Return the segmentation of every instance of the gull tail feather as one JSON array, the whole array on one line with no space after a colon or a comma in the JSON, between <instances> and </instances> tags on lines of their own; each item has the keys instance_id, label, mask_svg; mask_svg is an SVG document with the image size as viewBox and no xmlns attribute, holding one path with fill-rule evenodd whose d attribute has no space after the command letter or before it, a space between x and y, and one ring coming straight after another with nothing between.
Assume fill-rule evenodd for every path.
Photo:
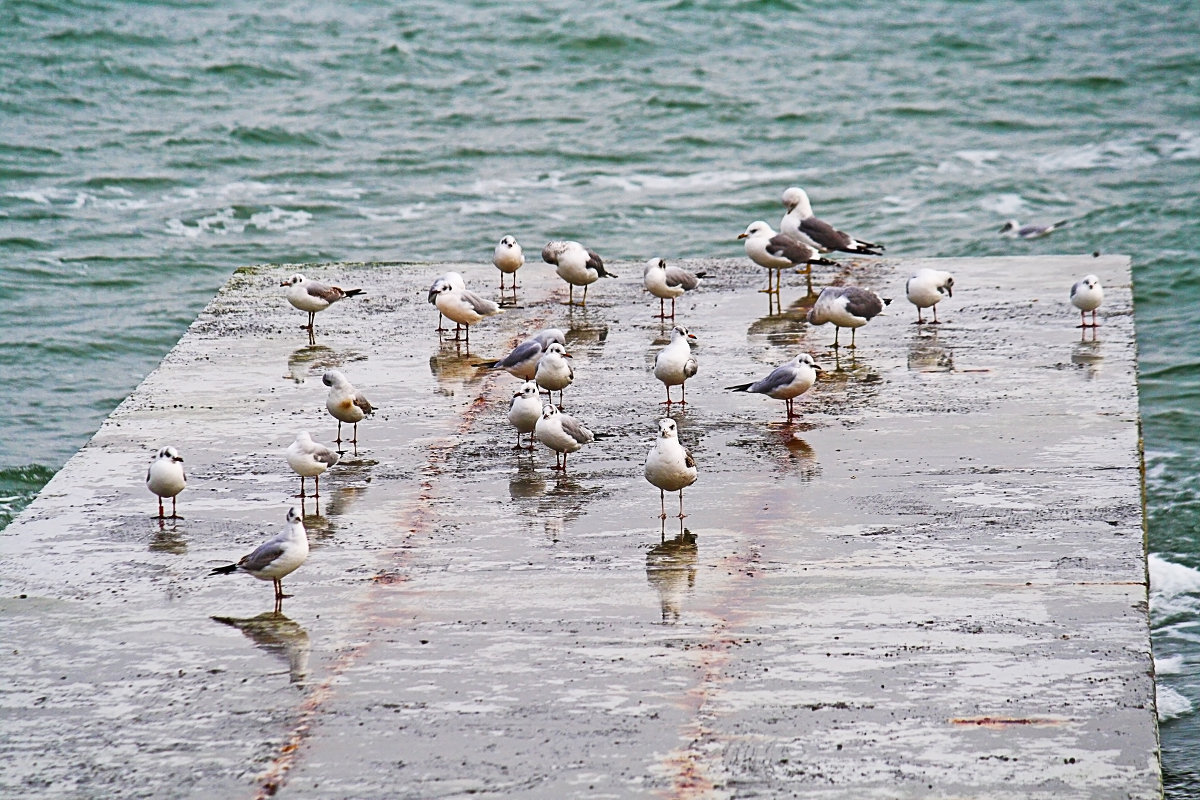
<instances>
[{"instance_id":1,"label":"gull tail feather","mask_svg":"<svg viewBox=\"0 0 1200 800\"><path fill-rule=\"evenodd\" d=\"M238 564L235 563L215 568L209 573L210 576L216 574L230 574L234 572L238 569Z\"/></svg>"}]
</instances>

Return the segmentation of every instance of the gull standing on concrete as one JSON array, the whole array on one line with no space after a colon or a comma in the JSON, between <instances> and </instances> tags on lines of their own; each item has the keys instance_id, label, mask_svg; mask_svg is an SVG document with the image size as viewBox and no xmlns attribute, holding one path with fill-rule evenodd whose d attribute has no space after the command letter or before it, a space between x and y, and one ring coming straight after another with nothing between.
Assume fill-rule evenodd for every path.
<instances>
[{"instance_id":1,"label":"gull standing on concrete","mask_svg":"<svg viewBox=\"0 0 1200 800\"><path fill-rule=\"evenodd\" d=\"M681 385L681 396L680 405L686 405L685 394L685 381L698 372L698 363L691 353L691 342L696 340L696 336L688 331L685 327L676 325L672 330L670 343L659 352L655 359L654 376L665 384L667 395L666 405L672 405L670 386Z\"/></svg>"},{"instance_id":2,"label":"gull standing on concrete","mask_svg":"<svg viewBox=\"0 0 1200 800\"><path fill-rule=\"evenodd\" d=\"M435 305L442 314L457 324L455 339L458 339L459 330L465 330L465 342L469 346L469 327L486 317L500 312L500 306L492 301L481 297L467 289L456 289L447 284L439 288L435 298Z\"/></svg>"},{"instance_id":3,"label":"gull standing on concrete","mask_svg":"<svg viewBox=\"0 0 1200 800\"><path fill-rule=\"evenodd\" d=\"M678 441L676 421L669 418L659 419L659 436L650 451L645 464L644 475L651 484L660 489L661 519L666 519L665 504L665 491L679 492L679 519L684 519L682 492L684 488L693 484L697 478L697 470L692 454Z\"/></svg>"},{"instance_id":4,"label":"gull standing on concrete","mask_svg":"<svg viewBox=\"0 0 1200 800\"><path fill-rule=\"evenodd\" d=\"M884 300L874 291L857 287L825 287L807 314L807 321L814 325L821 325L829 322L835 325L835 341L831 347L839 348L838 337L841 326L852 329L852 342L849 348L856 348L855 338L856 330L882 312L883 308L891 300Z\"/></svg>"},{"instance_id":5,"label":"gull standing on concrete","mask_svg":"<svg viewBox=\"0 0 1200 800\"><path fill-rule=\"evenodd\" d=\"M1069 220L1061 220L1048 225L1031 225L1021 226L1016 219L1010 219L1004 223L998 234L1007 238L1033 239L1044 237L1069 224Z\"/></svg>"},{"instance_id":6,"label":"gull standing on concrete","mask_svg":"<svg viewBox=\"0 0 1200 800\"><path fill-rule=\"evenodd\" d=\"M357 445L357 424L367 416L373 414L374 408L364 395L354 387L340 370L327 370L323 376L323 383L330 388L327 399L326 409L338 422L337 445L341 444L341 427L343 422L353 425L352 444Z\"/></svg>"},{"instance_id":7,"label":"gull standing on concrete","mask_svg":"<svg viewBox=\"0 0 1200 800\"><path fill-rule=\"evenodd\" d=\"M932 308L933 316L932 324L939 324L936 314L936 304L940 302L943 297L952 297L952 290L954 282L953 276L948 272L926 268L922 268L915 273L906 281L905 289L908 300L914 304L918 311L918 320L916 324L924 324L922 310L926 308Z\"/></svg>"},{"instance_id":8,"label":"gull standing on concrete","mask_svg":"<svg viewBox=\"0 0 1200 800\"><path fill-rule=\"evenodd\" d=\"M823 253L838 251L861 255L882 255L882 251L886 249L883 245L859 240L844 232L836 229L829 223L814 216L808 195L802 188L792 187L785 190L782 195L782 200L787 211L781 221L781 232L814 247Z\"/></svg>"},{"instance_id":9,"label":"gull standing on concrete","mask_svg":"<svg viewBox=\"0 0 1200 800\"><path fill-rule=\"evenodd\" d=\"M800 353L793 359L777 367L768 375L758 381L726 387L729 390L763 394L774 399L786 401L787 422L792 422L794 417L793 405L794 399L809 390L816 382L819 373L823 370L808 353Z\"/></svg>"},{"instance_id":10,"label":"gull standing on concrete","mask_svg":"<svg viewBox=\"0 0 1200 800\"><path fill-rule=\"evenodd\" d=\"M565 344L565 335L562 330L550 328L540 331L522 342L502 359L490 362L484 362L477 365L491 369L503 369L523 380L533 380L540 360L551 343Z\"/></svg>"},{"instance_id":11,"label":"gull standing on concrete","mask_svg":"<svg viewBox=\"0 0 1200 800\"><path fill-rule=\"evenodd\" d=\"M586 306L587 287L601 277L619 277L614 274L607 272L599 255L575 241L555 241L547 242L542 251L542 257L545 262L556 266L556 272L569 286L569 298L568 305L573 305L573 290L576 285L584 287L583 297L580 305Z\"/></svg>"},{"instance_id":12,"label":"gull standing on concrete","mask_svg":"<svg viewBox=\"0 0 1200 800\"><path fill-rule=\"evenodd\" d=\"M314 322L316 313L345 298L360 295L365 290L359 289L351 289L347 290L308 279L304 275L297 273L279 285L289 287L286 295L290 304L298 309L308 313L307 329L311 338L314 334Z\"/></svg>"},{"instance_id":13,"label":"gull standing on concrete","mask_svg":"<svg viewBox=\"0 0 1200 800\"><path fill-rule=\"evenodd\" d=\"M534 378L536 385L548 392L550 401L553 401L552 392L557 390L560 394L559 401L560 408L563 401L563 390L573 382L574 373L573 368L568 359L572 357L561 343L552 342L547 348L538 363Z\"/></svg>"},{"instance_id":14,"label":"gull standing on concrete","mask_svg":"<svg viewBox=\"0 0 1200 800\"><path fill-rule=\"evenodd\" d=\"M1073 284L1071 289L1070 300L1073 305L1081 311L1081 323L1080 328L1098 327L1095 311L1103 303L1103 290L1097 276L1090 274ZM1091 312L1092 320L1090 324L1086 321L1086 312Z\"/></svg>"},{"instance_id":15,"label":"gull standing on concrete","mask_svg":"<svg viewBox=\"0 0 1200 800\"><path fill-rule=\"evenodd\" d=\"M286 457L289 465L301 478L301 489L300 498L305 498L305 477L314 477L314 497L319 499L319 475L338 462L339 456L337 452L330 448L313 440L307 431L301 431L291 445L287 448Z\"/></svg>"},{"instance_id":16,"label":"gull standing on concrete","mask_svg":"<svg viewBox=\"0 0 1200 800\"><path fill-rule=\"evenodd\" d=\"M288 529L263 543L251 553L245 556L236 563L214 568L210 574L229 574L239 571L245 572L261 580L273 580L277 612L283 599L290 596L283 593L281 580L305 562L309 552L309 546L303 521L294 508L290 508L286 518Z\"/></svg>"},{"instance_id":17,"label":"gull standing on concrete","mask_svg":"<svg viewBox=\"0 0 1200 800\"><path fill-rule=\"evenodd\" d=\"M538 421L542 415L542 402L538 385L534 381L530 380L525 382L513 396L507 415L509 421L517 431L517 443L514 449L521 449L521 435L526 433L530 434L530 442L527 449L534 450L533 435Z\"/></svg>"},{"instance_id":18,"label":"gull standing on concrete","mask_svg":"<svg viewBox=\"0 0 1200 800\"><path fill-rule=\"evenodd\" d=\"M664 301L669 298L672 302L672 311L668 318L675 319L675 299L686 291L698 288L699 280L704 274L694 274L678 267L668 267L664 259L657 258L647 261L643 276L645 289L660 300L660 313L657 318L666 320Z\"/></svg>"},{"instance_id":19,"label":"gull standing on concrete","mask_svg":"<svg viewBox=\"0 0 1200 800\"><path fill-rule=\"evenodd\" d=\"M503 294L505 287L504 274L513 274L513 283L512 288L514 292L518 288L516 276L516 272L525 262L523 251L516 238L510 235L506 235L499 242L494 251L492 262L500 271L500 289Z\"/></svg>"},{"instance_id":20,"label":"gull standing on concrete","mask_svg":"<svg viewBox=\"0 0 1200 800\"><path fill-rule=\"evenodd\" d=\"M146 476L146 487L158 497L158 516L160 520L165 518L163 498L172 498L172 510L171 519L179 519L176 510L176 496L185 488L186 480L182 457L174 447L169 446L160 449L150 463Z\"/></svg>"},{"instance_id":21,"label":"gull standing on concrete","mask_svg":"<svg viewBox=\"0 0 1200 800\"><path fill-rule=\"evenodd\" d=\"M565 475L566 469L567 455L578 450L585 444L593 442L595 438L594 434L571 416L562 412L551 403L543 405L541 416L535 426L534 436L545 445L556 452L556 469L561 469Z\"/></svg>"},{"instance_id":22,"label":"gull standing on concrete","mask_svg":"<svg viewBox=\"0 0 1200 800\"><path fill-rule=\"evenodd\" d=\"M809 288L811 292L811 268L813 264L828 266L836 266L836 262L819 257L819 253L816 248L793 237L776 232L764 221L758 220L751 223L738 238L744 240L745 253L752 261L768 270L768 287L763 292L776 294L780 291L782 269L805 264ZM772 286L771 272L775 272L775 280Z\"/></svg>"},{"instance_id":23,"label":"gull standing on concrete","mask_svg":"<svg viewBox=\"0 0 1200 800\"><path fill-rule=\"evenodd\" d=\"M428 302L436 307L436 300L438 295L444 287L448 286L454 289L461 290L466 288L465 281L462 275L457 272L451 271L436 279L431 286L428 293ZM439 309L439 321L438 326L435 330L442 333L446 330L443 326L443 315Z\"/></svg>"}]
</instances>

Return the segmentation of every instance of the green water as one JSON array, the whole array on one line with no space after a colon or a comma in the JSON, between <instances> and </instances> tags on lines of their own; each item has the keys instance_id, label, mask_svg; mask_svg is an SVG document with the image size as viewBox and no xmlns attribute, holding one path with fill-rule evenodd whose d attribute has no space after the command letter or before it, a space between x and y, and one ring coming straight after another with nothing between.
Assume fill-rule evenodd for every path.
<instances>
[{"instance_id":1,"label":"green water","mask_svg":"<svg viewBox=\"0 0 1200 800\"><path fill-rule=\"evenodd\" d=\"M648 2L621 8L570 3L407 3L23 2L0 4L0 431L0 527L7 523L167 351L233 268L246 263L343 259L486 260L500 235L511 232L533 249L549 238L576 237L611 259L741 254L736 236L756 217L778 222L780 190L794 184L807 187L820 213L903 256L955 256L1104 251L1133 255L1148 473L1156 648L1160 661L1165 766L1172 798L1200 795L1193 703L1200 699L1200 575L1197 555L1200 367L1197 185L1200 175L1200 5L1155 3L850 2L827 7L787 2ZM1070 226L1044 241L1010 241L995 234L1008 216L1031 222L1070 219Z\"/></svg>"}]
</instances>

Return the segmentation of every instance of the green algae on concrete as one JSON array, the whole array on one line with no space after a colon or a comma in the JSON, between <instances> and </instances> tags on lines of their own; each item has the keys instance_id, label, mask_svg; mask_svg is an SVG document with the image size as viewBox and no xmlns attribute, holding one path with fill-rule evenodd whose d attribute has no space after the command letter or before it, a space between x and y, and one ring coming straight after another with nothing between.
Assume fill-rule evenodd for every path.
<instances>
[{"instance_id":1,"label":"green algae on concrete","mask_svg":"<svg viewBox=\"0 0 1200 800\"><path fill-rule=\"evenodd\" d=\"M434 277L455 268L482 294L497 295L498 272L486 263L278 265L240 269L157 368L0 538L5 681L0 793L63 796L563 797L845 797L1154 798L1161 794L1148 623L1134 333L1127 258L1068 256L1012 259L862 260L815 278L873 286L894 303L858 333L858 351L832 351L833 329L804 323L803 278L785 274L782 313L769 315L762 271L742 259L685 262L709 277L677 301L678 319L698 336L699 373L688 382L687 410L670 409L701 473L686 495L687 519L660 523L658 493L641 475L664 405L650 367L668 332L633 263L612 265L622 278L593 285L586 309L564 307L565 287L543 263L521 268L519 303L472 329L470 354L438 337L426 292ZM320 506L305 505L312 555L286 582L293 596L275 616L269 582L206 575L278 529L299 485L282 454L299 429L330 442L337 424L324 410L323 370L340 367L379 410L359 427L359 448L324 476ZM552 452L518 453L504 414L518 379L478 368L535 329L563 327L578 373L563 406L590 428L612 434L572 455L567 475L554 474ZM757 377L804 349L827 369L787 426L782 402L723 390ZM142 478L153 449L178 446L189 470L176 521L160 525ZM367 292L317 315L314 345L278 285L293 272ZM927 264L955 273L955 294L938 308L942 326L915 326L903 279ZM1099 274L1107 292L1098 331L1081 331L1066 291L1084 273Z\"/></svg>"}]
</instances>

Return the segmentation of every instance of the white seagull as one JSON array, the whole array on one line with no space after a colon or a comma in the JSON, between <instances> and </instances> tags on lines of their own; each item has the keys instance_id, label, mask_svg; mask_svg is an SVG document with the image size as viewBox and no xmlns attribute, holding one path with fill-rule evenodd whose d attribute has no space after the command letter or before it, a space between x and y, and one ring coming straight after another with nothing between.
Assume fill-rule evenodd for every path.
<instances>
[{"instance_id":1,"label":"white seagull","mask_svg":"<svg viewBox=\"0 0 1200 800\"><path fill-rule=\"evenodd\" d=\"M882 251L886 249L883 245L859 240L844 232L836 229L829 223L814 216L810 201L806 192L799 187L790 187L783 192L782 201L787 211L781 221L781 232L816 248L823 253L838 251L861 255L882 255Z\"/></svg>"},{"instance_id":2,"label":"white seagull","mask_svg":"<svg viewBox=\"0 0 1200 800\"><path fill-rule=\"evenodd\" d=\"M568 359L572 357L561 343L552 342L546 349L538 362L534 378L536 385L549 393L552 402L552 392L557 390L560 394L559 400L560 406L563 400L563 390L573 382L574 373L573 368Z\"/></svg>"},{"instance_id":3,"label":"white seagull","mask_svg":"<svg viewBox=\"0 0 1200 800\"><path fill-rule=\"evenodd\" d=\"M660 313L657 318L666 319L664 300L669 298L672 302L671 320L675 318L675 299L686 291L698 288L699 280L704 274L694 274L678 267L668 267L665 260L661 258L654 258L645 263L643 278L645 289L660 300Z\"/></svg>"},{"instance_id":4,"label":"white seagull","mask_svg":"<svg viewBox=\"0 0 1200 800\"><path fill-rule=\"evenodd\" d=\"M545 262L556 266L556 272L569 286L569 298L568 305L573 305L573 290L575 286L583 286L584 290L581 305L586 306L587 286L602 277L617 278L615 274L607 272L599 255L575 241L555 241L547 242L542 251L542 257Z\"/></svg>"},{"instance_id":5,"label":"white seagull","mask_svg":"<svg viewBox=\"0 0 1200 800\"><path fill-rule=\"evenodd\" d=\"M670 387L676 385L681 386L681 396L680 405L686 405L685 394L685 381L698 372L698 362L691 354L691 342L696 340L696 336L688 331L685 327L676 325L672 330L670 342L655 357L654 376L665 384L667 395L666 405L670 406L673 402L671 398Z\"/></svg>"},{"instance_id":6,"label":"white seagull","mask_svg":"<svg viewBox=\"0 0 1200 800\"><path fill-rule=\"evenodd\" d=\"M435 297L435 304L442 315L457 323L456 339L460 328L465 330L465 341L469 345L469 327L486 317L500 312L499 305L474 293L467 289L457 289L447 284L439 288Z\"/></svg>"},{"instance_id":7,"label":"white seagull","mask_svg":"<svg viewBox=\"0 0 1200 800\"><path fill-rule=\"evenodd\" d=\"M1044 237L1069 224L1069 220L1061 220L1048 225L1031 225L1021 226L1016 219L1010 219L1004 223L998 234L1007 238L1033 239Z\"/></svg>"},{"instance_id":8,"label":"white seagull","mask_svg":"<svg viewBox=\"0 0 1200 800\"><path fill-rule=\"evenodd\" d=\"M277 611L283 598L291 596L283 594L281 579L297 569L308 558L309 546L303 521L294 508L290 508L287 515L287 530L268 540L236 563L214 568L210 574L229 574L239 571L245 572L261 580L273 580Z\"/></svg>"},{"instance_id":9,"label":"white seagull","mask_svg":"<svg viewBox=\"0 0 1200 800\"><path fill-rule=\"evenodd\" d=\"M918 311L918 319L917 324L924 324L922 311L926 308L933 308L933 321L929 324L939 324L936 314L936 305L945 297L952 297L952 290L954 283L954 277L948 272L923 267L906 280L905 289L908 300L914 304Z\"/></svg>"},{"instance_id":10,"label":"white seagull","mask_svg":"<svg viewBox=\"0 0 1200 800\"><path fill-rule=\"evenodd\" d=\"M337 445L341 444L341 427L343 422L353 425L353 438L349 441L356 446L357 442L357 424L363 419L374 412L374 408L364 395L354 387L340 370L327 370L323 376L323 383L330 387L326 405L328 411L338 422Z\"/></svg>"},{"instance_id":11,"label":"white seagull","mask_svg":"<svg viewBox=\"0 0 1200 800\"><path fill-rule=\"evenodd\" d=\"M517 431L517 443L514 449L521 449L521 435L526 433L530 434L530 442L527 449L534 450L533 435L536 425L542 414L542 402L537 384L531 380L527 380L513 396L507 415L509 421Z\"/></svg>"},{"instance_id":12,"label":"white seagull","mask_svg":"<svg viewBox=\"0 0 1200 800\"><path fill-rule=\"evenodd\" d=\"M514 292L518 287L516 280L516 272L525 262L523 251L516 238L510 235L505 235L499 242L494 251L492 262L500 272L500 289L502 293L505 289L504 274L510 274L514 275L512 288Z\"/></svg>"},{"instance_id":13,"label":"white seagull","mask_svg":"<svg viewBox=\"0 0 1200 800\"><path fill-rule=\"evenodd\" d=\"M523 380L533 380L539 361L550 344L556 342L565 346L565 333L559 329L551 328L540 331L522 342L501 360L480 363L475 366L493 369L503 369Z\"/></svg>"},{"instance_id":14,"label":"white seagull","mask_svg":"<svg viewBox=\"0 0 1200 800\"><path fill-rule=\"evenodd\" d=\"M314 497L319 497L319 475L338 462L339 456L337 452L330 448L313 440L307 431L301 431L286 452L287 462L293 471L299 475L301 480L301 498L305 498L305 477L314 477Z\"/></svg>"},{"instance_id":15,"label":"white seagull","mask_svg":"<svg viewBox=\"0 0 1200 800\"><path fill-rule=\"evenodd\" d=\"M556 452L556 469L560 469L565 473L566 469L567 455L578 450L585 444L593 442L595 438L594 434L569 415L561 412L552 403L547 403L543 407L541 416L535 426L534 436L545 445ZM561 455L561 466L559 461Z\"/></svg>"},{"instance_id":16,"label":"white seagull","mask_svg":"<svg viewBox=\"0 0 1200 800\"><path fill-rule=\"evenodd\" d=\"M158 497L158 515L160 520L165 518L163 498L170 497L172 501L172 510L171 519L179 519L176 510L176 496L185 488L186 478L183 465L183 458L174 447L168 446L159 450L151 462L146 475L146 487Z\"/></svg>"},{"instance_id":17,"label":"white seagull","mask_svg":"<svg viewBox=\"0 0 1200 800\"><path fill-rule=\"evenodd\" d=\"M825 287L807 314L807 321L814 325L821 325L829 322L835 325L835 341L831 346L839 348L838 335L842 326L852 329L852 342L849 348L856 348L855 339L856 329L866 324L873 318L882 312L883 308L891 300L884 300L874 291L857 287Z\"/></svg>"},{"instance_id":18,"label":"white seagull","mask_svg":"<svg viewBox=\"0 0 1200 800\"><path fill-rule=\"evenodd\" d=\"M769 374L758 381L726 387L728 390L763 394L774 399L786 401L787 421L790 422L794 419L793 400L807 391L816 383L818 375L823 370L808 353L800 353L793 359L777 367Z\"/></svg>"},{"instance_id":19,"label":"white seagull","mask_svg":"<svg viewBox=\"0 0 1200 800\"><path fill-rule=\"evenodd\" d=\"M1103 303L1103 289L1097 276L1090 274L1073 284L1070 294L1070 302L1081 311L1081 323L1080 328L1097 327L1095 310ZM1092 320L1090 324L1086 321L1086 312L1091 312Z\"/></svg>"},{"instance_id":20,"label":"white seagull","mask_svg":"<svg viewBox=\"0 0 1200 800\"><path fill-rule=\"evenodd\" d=\"M659 436L650 451L645 464L644 475L651 484L660 489L661 519L666 519L665 504L665 491L679 492L679 520L684 518L682 491L685 487L692 485L697 479L697 470L692 454L678 441L676 421L669 418L659 419Z\"/></svg>"},{"instance_id":21,"label":"white seagull","mask_svg":"<svg viewBox=\"0 0 1200 800\"><path fill-rule=\"evenodd\" d=\"M761 220L755 220L737 238L743 240L746 254L752 261L768 270L768 287L764 291L768 293L779 293L782 269L806 264L806 273L810 278L811 289L811 266L815 264L829 266L836 266L836 262L820 257L818 250L794 237L774 231L769 224ZM772 286L771 271L775 272L775 280Z\"/></svg>"},{"instance_id":22,"label":"white seagull","mask_svg":"<svg viewBox=\"0 0 1200 800\"><path fill-rule=\"evenodd\" d=\"M316 313L345 298L360 295L365 290L359 289L351 289L347 290L308 279L300 273L296 273L279 285L289 287L286 295L289 303L298 309L308 313L307 329L311 337L314 331L314 322Z\"/></svg>"},{"instance_id":23,"label":"white seagull","mask_svg":"<svg viewBox=\"0 0 1200 800\"><path fill-rule=\"evenodd\" d=\"M431 285L428 294L428 302L436 307L436 299L443 287L448 286L454 289L462 290L466 288L465 280L461 274L454 271L446 273L435 280ZM442 320L443 315L439 309L439 321L438 326L435 330L442 332L447 329L443 328Z\"/></svg>"}]
</instances>

